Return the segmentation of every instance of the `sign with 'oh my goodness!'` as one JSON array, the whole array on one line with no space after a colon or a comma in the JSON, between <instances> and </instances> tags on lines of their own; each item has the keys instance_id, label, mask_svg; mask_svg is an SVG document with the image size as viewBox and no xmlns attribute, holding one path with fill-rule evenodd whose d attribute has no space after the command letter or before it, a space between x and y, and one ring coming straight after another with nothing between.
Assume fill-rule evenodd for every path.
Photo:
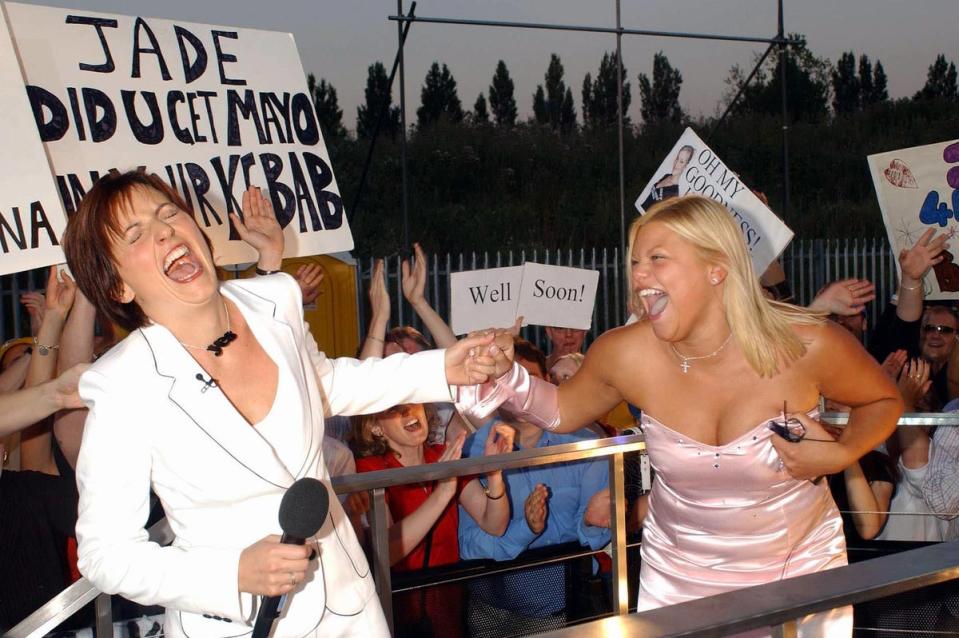
<instances>
[{"instance_id":1,"label":"sign with 'oh my goodness!'","mask_svg":"<svg viewBox=\"0 0 959 638\"><path fill-rule=\"evenodd\" d=\"M761 275L773 260L777 258L792 239L793 233L694 132L691 128L687 128L637 199L634 206L643 214L657 202L677 196L698 195L713 199L726 207L741 230L757 274Z\"/></svg>"},{"instance_id":2,"label":"sign with 'oh my goodness!'","mask_svg":"<svg viewBox=\"0 0 959 638\"><path fill-rule=\"evenodd\" d=\"M194 217L213 242L218 265L254 261L256 253L240 239L227 214L239 210L242 194L249 184L260 186L271 201L286 238L286 256L308 255L352 249L352 238L292 34L9 3L5 4L25 75L26 90L41 140L45 143L63 204L69 215L96 179L112 169L127 170L142 167L168 181L193 209Z\"/></svg>"}]
</instances>

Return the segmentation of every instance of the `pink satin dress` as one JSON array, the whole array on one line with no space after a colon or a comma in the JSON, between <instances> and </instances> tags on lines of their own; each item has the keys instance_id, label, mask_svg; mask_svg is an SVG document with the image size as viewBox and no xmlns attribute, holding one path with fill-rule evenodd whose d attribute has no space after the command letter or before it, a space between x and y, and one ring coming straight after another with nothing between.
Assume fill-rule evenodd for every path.
<instances>
[{"instance_id":1,"label":"pink satin dress","mask_svg":"<svg viewBox=\"0 0 959 638\"><path fill-rule=\"evenodd\" d=\"M641 423L655 476L644 526L641 550L642 561L638 607L641 611L841 566L847 564L842 521L825 479L818 483L790 478L769 438L776 435L762 423L732 442L719 446L707 445L683 436L644 413ZM803 618L799 628L801 636L850 636L852 632L852 608L846 607ZM768 631L758 631L748 636L768 635Z\"/></svg>"}]
</instances>

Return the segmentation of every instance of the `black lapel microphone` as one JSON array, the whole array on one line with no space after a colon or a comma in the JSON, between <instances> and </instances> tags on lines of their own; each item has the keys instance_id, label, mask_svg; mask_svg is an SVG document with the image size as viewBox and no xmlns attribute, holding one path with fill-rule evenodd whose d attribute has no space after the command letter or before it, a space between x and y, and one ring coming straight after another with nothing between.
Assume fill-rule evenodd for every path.
<instances>
[{"instance_id":1,"label":"black lapel microphone","mask_svg":"<svg viewBox=\"0 0 959 638\"><path fill-rule=\"evenodd\" d=\"M204 393L211 388L215 388L218 387L217 381L211 376L208 380L202 373L197 373L195 378L205 385L201 389L201 393Z\"/></svg>"},{"instance_id":2,"label":"black lapel microphone","mask_svg":"<svg viewBox=\"0 0 959 638\"><path fill-rule=\"evenodd\" d=\"M329 508L329 494L324 484L316 479L307 477L296 480L283 496L279 509L279 523L283 533L280 543L288 544L303 545L307 539L316 534L327 517ZM280 596L262 597L251 638L267 638L277 617L282 613L288 594Z\"/></svg>"}]
</instances>

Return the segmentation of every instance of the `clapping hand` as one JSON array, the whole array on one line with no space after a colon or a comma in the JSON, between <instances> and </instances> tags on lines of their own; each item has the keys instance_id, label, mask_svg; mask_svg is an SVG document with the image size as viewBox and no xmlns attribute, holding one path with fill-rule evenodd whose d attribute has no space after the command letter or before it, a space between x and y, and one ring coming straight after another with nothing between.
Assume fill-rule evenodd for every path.
<instances>
[{"instance_id":1,"label":"clapping hand","mask_svg":"<svg viewBox=\"0 0 959 638\"><path fill-rule=\"evenodd\" d=\"M514 443L515 431L512 427L504 423L497 423L491 428L484 447L484 456L488 456L512 452Z\"/></svg>"},{"instance_id":2,"label":"clapping hand","mask_svg":"<svg viewBox=\"0 0 959 638\"><path fill-rule=\"evenodd\" d=\"M263 196L259 187L250 186L243 194L241 203L243 216L242 220L235 212L230 215L240 237L258 251L259 257L258 263L260 267L269 270L278 270L282 262L282 256L284 248L284 238L283 231L276 219L272 205L268 199Z\"/></svg>"},{"instance_id":3,"label":"clapping hand","mask_svg":"<svg viewBox=\"0 0 959 638\"><path fill-rule=\"evenodd\" d=\"M404 296L411 305L415 307L420 302L425 301L425 289L427 277L427 262L425 254L420 244L414 243L414 249L415 257L412 269L408 260L403 260L401 265L402 283L402 288Z\"/></svg>"},{"instance_id":4,"label":"clapping hand","mask_svg":"<svg viewBox=\"0 0 959 638\"><path fill-rule=\"evenodd\" d=\"M384 270L385 268L383 259L377 259L372 272L370 282L368 293L371 306L372 317L377 317L384 318L388 321L391 311L391 303L389 293L388 294Z\"/></svg>"},{"instance_id":5,"label":"clapping hand","mask_svg":"<svg viewBox=\"0 0 959 638\"><path fill-rule=\"evenodd\" d=\"M542 533L545 528L548 512L548 500L549 496L547 488L543 484L538 483L525 501L524 508L526 521L531 531L536 534Z\"/></svg>"},{"instance_id":6,"label":"clapping hand","mask_svg":"<svg viewBox=\"0 0 959 638\"><path fill-rule=\"evenodd\" d=\"M915 411L917 406L928 391L931 385L929 363L921 359L912 359L902 370L897 383L907 411Z\"/></svg>"},{"instance_id":7,"label":"clapping hand","mask_svg":"<svg viewBox=\"0 0 959 638\"><path fill-rule=\"evenodd\" d=\"M901 371L907 360L908 356L905 350L900 349L890 353L881 364L882 370L888 377L894 381L898 380Z\"/></svg>"},{"instance_id":8,"label":"clapping hand","mask_svg":"<svg viewBox=\"0 0 959 638\"><path fill-rule=\"evenodd\" d=\"M44 298L44 316L53 315L65 319L76 297L77 285L66 271L59 272L56 266L51 266Z\"/></svg>"},{"instance_id":9,"label":"clapping hand","mask_svg":"<svg viewBox=\"0 0 959 638\"><path fill-rule=\"evenodd\" d=\"M302 303L306 305L315 301L319 294L319 288L324 278L324 274L320 265L315 263L301 265L298 267L294 276L301 290L302 296Z\"/></svg>"},{"instance_id":10,"label":"clapping hand","mask_svg":"<svg viewBox=\"0 0 959 638\"><path fill-rule=\"evenodd\" d=\"M584 514L584 521L586 525L596 527L607 528L611 528L611 505L610 492L608 488L604 488L594 494L590 499Z\"/></svg>"},{"instance_id":11,"label":"clapping hand","mask_svg":"<svg viewBox=\"0 0 959 638\"><path fill-rule=\"evenodd\" d=\"M30 319L31 335L35 337L38 333L42 322L45 310L45 298L43 293L39 291L30 291L21 294L21 302L28 314Z\"/></svg>"}]
</instances>

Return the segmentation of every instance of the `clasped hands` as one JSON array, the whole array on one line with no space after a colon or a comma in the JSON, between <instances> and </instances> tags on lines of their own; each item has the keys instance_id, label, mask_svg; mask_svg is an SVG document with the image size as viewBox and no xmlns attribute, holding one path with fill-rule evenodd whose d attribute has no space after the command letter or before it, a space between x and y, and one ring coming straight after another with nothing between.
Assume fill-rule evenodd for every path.
<instances>
[{"instance_id":1,"label":"clasped hands","mask_svg":"<svg viewBox=\"0 0 959 638\"><path fill-rule=\"evenodd\" d=\"M513 329L491 329L471 333L446 350L445 358L447 382L452 385L473 385L482 384L500 377L512 367L514 356L514 325Z\"/></svg>"}]
</instances>

